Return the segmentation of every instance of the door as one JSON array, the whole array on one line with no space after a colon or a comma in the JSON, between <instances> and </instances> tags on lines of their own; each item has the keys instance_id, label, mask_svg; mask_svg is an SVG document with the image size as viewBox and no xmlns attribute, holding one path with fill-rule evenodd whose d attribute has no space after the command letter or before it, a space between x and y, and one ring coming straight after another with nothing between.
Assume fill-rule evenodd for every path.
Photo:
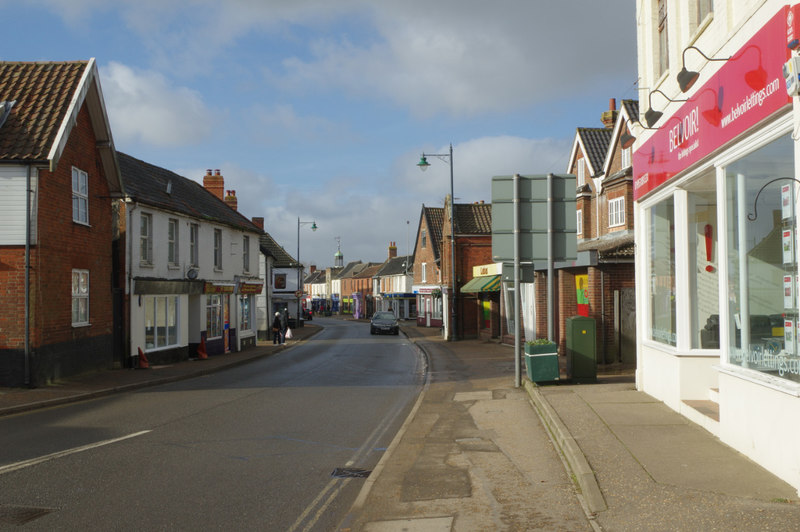
<instances>
[{"instance_id":1,"label":"door","mask_svg":"<svg viewBox=\"0 0 800 532\"><path fill-rule=\"evenodd\" d=\"M635 299L635 288L625 288L620 290L620 318L619 359L622 363L629 364L636 364L636 322Z\"/></svg>"}]
</instances>

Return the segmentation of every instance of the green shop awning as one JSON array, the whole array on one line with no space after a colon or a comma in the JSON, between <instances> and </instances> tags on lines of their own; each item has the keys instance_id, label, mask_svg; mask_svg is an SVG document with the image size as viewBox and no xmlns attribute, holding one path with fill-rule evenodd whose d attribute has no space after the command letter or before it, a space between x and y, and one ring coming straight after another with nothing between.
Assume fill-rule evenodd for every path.
<instances>
[{"instance_id":1,"label":"green shop awning","mask_svg":"<svg viewBox=\"0 0 800 532\"><path fill-rule=\"evenodd\" d=\"M489 276L483 276L474 278L461 288L462 293L496 292L500 290L500 275L493 275Z\"/></svg>"}]
</instances>

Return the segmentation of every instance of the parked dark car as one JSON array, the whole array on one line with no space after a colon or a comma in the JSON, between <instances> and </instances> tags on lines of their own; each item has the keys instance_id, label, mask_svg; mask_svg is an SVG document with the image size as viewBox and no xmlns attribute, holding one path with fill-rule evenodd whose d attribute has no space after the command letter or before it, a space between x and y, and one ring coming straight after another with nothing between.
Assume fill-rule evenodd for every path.
<instances>
[{"instance_id":1,"label":"parked dark car","mask_svg":"<svg viewBox=\"0 0 800 532\"><path fill-rule=\"evenodd\" d=\"M399 324L393 313L384 311L374 313L370 323L370 334L387 333L397 335L399 334Z\"/></svg>"},{"instance_id":2,"label":"parked dark car","mask_svg":"<svg viewBox=\"0 0 800 532\"><path fill-rule=\"evenodd\" d=\"M302 315L304 320L309 321L313 320L313 314L312 310L307 308L303 308L302 311Z\"/></svg>"}]
</instances>

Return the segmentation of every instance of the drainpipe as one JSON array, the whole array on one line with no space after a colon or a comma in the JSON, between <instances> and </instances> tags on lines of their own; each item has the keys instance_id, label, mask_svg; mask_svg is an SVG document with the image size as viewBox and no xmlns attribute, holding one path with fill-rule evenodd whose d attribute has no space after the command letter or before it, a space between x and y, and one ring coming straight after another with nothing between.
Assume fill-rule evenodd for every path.
<instances>
[{"instance_id":1,"label":"drainpipe","mask_svg":"<svg viewBox=\"0 0 800 532\"><path fill-rule=\"evenodd\" d=\"M30 352L30 254L31 232L31 179L32 169L31 164L27 165L26 180L26 209L25 213L26 219L25 254L24 279L24 381L24 386L29 387L31 383Z\"/></svg>"},{"instance_id":2,"label":"drainpipe","mask_svg":"<svg viewBox=\"0 0 800 532\"><path fill-rule=\"evenodd\" d=\"M126 325L126 345L127 353L124 355L129 363L132 351L132 344L131 325L133 310L132 275L132 260L133 238L132 228L133 220L133 214L138 204L134 202L130 202L126 199L124 203L126 211L126 237L127 253L126 292L128 296L127 311L128 319Z\"/></svg>"}]
</instances>

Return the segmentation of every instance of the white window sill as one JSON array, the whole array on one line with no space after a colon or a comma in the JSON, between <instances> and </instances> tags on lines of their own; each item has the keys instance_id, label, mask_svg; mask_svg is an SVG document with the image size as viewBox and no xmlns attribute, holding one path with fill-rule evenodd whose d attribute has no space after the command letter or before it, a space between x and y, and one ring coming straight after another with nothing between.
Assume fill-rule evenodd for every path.
<instances>
[{"instance_id":1,"label":"white window sill","mask_svg":"<svg viewBox=\"0 0 800 532\"><path fill-rule=\"evenodd\" d=\"M714 366L720 373L771 389L780 392L785 393L794 397L800 397L800 384L789 380L756 371L732 365L726 364L724 365Z\"/></svg>"}]
</instances>

